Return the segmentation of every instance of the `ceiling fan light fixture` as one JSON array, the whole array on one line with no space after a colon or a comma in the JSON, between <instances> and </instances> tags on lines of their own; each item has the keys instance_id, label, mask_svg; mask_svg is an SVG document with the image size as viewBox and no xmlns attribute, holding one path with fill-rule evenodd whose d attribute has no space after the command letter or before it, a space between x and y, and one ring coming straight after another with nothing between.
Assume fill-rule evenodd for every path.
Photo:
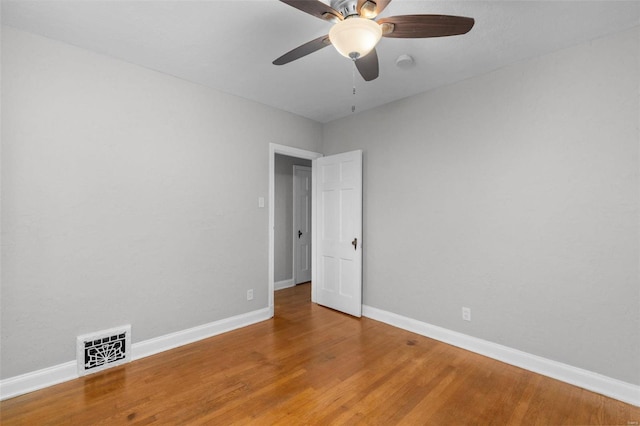
<instances>
[{"instance_id":1,"label":"ceiling fan light fixture","mask_svg":"<svg viewBox=\"0 0 640 426\"><path fill-rule=\"evenodd\" d=\"M376 45L382 36L382 30L379 24L372 20L356 17L351 17L335 24L331 29L329 33L329 37L332 44L341 55L354 60L367 55Z\"/></svg>"},{"instance_id":2,"label":"ceiling fan light fixture","mask_svg":"<svg viewBox=\"0 0 640 426\"><path fill-rule=\"evenodd\" d=\"M375 2L370 1L366 1L361 7L359 12L361 17L369 19L374 19L377 15L377 6Z\"/></svg>"}]
</instances>

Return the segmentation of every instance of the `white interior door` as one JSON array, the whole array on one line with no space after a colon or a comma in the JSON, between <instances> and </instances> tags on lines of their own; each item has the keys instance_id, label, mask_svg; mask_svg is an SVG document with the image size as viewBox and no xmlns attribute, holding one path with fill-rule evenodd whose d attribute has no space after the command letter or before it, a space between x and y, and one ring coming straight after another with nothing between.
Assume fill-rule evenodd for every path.
<instances>
[{"instance_id":1,"label":"white interior door","mask_svg":"<svg viewBox=\"0 0 640 426\"><path fill-rule=\"evenodd\" d=\"M311 177L312 170L310 167L294 165L293 168L293 257L293 272L294 284L304 283L311 280L311 197L312 193L311 182Z\"/></svg>"},{"instance_id":2,"label":"white interior door","mask_svg":"<svg viewBox=\"0 0 640 426\"><path fill-rule=\"evenodd\" d=\"M359 317L362 310L362 151L357 151L324 157L313 160L313 168L315 212L314 222L316 230L314 249L314 277L315 301L319 304Z\"/></svg>"}]
</instances>

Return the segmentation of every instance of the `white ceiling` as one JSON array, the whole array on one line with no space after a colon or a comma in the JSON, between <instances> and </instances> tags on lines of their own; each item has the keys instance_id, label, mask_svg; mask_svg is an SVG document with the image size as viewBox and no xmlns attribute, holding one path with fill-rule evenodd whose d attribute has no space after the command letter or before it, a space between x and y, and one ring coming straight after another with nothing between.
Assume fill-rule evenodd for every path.
<instances>
[{"instance_id":1,"label":"white ceiling","mask_svg":"<svg viewBox=\"0 0 640 426\"><path fill-rule=\"evenodd\" d=\"M352 64L331 46L284 66L271 65L273 60L294 47L327 33L331 25L276 0L130 1L109 1L3 0L1 23L58 40L304 116L323 123L351 114L352 96ZM510 0L493 1L475 0L420 1L394 0L381 16L412 14L447 14L473 17L477 23L467 35L429 39L382 39L377 48L380 61L380 78L366 83L357 75L357 112L497 69L509 64L640 25L640 0L620 1L532 1ZM415 66L408 69L396 68L395 61L400 54L409 54L415 58Z\"/></svg>"}]
</instances>

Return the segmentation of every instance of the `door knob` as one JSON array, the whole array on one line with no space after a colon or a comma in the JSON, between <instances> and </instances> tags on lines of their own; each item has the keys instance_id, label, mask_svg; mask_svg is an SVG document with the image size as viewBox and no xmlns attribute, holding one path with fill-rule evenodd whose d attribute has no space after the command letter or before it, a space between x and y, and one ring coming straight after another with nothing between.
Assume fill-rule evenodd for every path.
<instances>
[{"instance_id":1,"label":"door knob","mask_svg":"<svg viewBox=\"0 0 640 426\"><path fill-rule=\"evenodd\" d=\"M354 239L351 244L354 246L354 250L358 249L357 248L357 238L354 238Z\"/></svg>"},{"instance_id":2,"label":"door knob","mask_svg":"<svg viewBox=\"0 0 640 426\"><path fill-rule=\"evenodd\" d=\"M298 237L300 240L302 233L299 229L298 233Z\"/></svg>"}]
</instances>

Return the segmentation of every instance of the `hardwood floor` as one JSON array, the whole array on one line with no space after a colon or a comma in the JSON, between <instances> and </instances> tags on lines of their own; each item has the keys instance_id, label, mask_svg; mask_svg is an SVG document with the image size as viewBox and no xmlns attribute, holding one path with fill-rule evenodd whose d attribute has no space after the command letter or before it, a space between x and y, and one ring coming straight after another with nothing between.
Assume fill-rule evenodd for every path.
<instances>
[{"instance_id":1,"label":"hardwood floor","mask_svg":"<svg viewBox=\"0 0 640 426\"><path fill-rule=\"evenodd\" d=\"M418 425L639 425L640 409L609 398L365 318L357 319L310 303L310 286L306 284L276 292L276 315L274 319L139 360L126 365L1 402L1 425L27 425L212 424L303 425L307 424Z\"/></svg>"}]
</instances>

